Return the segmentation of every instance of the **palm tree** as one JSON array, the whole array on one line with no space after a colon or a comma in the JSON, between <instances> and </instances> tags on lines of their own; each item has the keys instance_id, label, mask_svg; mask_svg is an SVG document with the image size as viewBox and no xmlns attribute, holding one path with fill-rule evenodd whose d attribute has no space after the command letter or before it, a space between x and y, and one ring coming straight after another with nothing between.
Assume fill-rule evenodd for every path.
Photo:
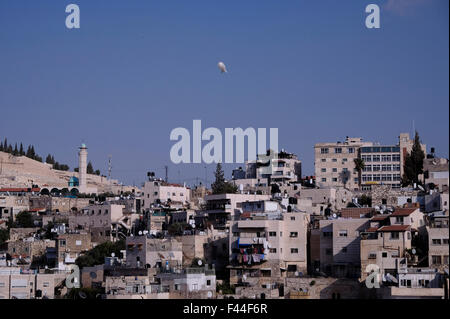
<instances>
[{"instance_id":1,"label":"palm tree","mask_svg":"<svg viewBox=\"0 0 450 319\"><path fill-rule=\"evenodd\" d=\"M362 171L365 167L364 159L363 161L360 157L354 159L355 168L358 173L358 185L360 188L361 184L361 175Z\"/></svg>"}]
</instances>

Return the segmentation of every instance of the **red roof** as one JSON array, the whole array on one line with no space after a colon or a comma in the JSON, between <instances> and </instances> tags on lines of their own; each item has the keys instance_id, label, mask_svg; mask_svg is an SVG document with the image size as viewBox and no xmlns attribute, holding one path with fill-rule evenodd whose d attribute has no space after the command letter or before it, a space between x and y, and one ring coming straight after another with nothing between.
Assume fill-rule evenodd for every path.
<instances>
[{"instance_id":1,"label":"red roof","mask_svg":"<svg viewBox=\"0 0 450 319\"><path fill-rule=\"evenodd\" d=\"M370 228L366 229L366 232L376 232L378 229L378 227L368 227Z\"/></svg>"},{"instance_id":2,"label":"red roof","mask_svg":"<svg viewBox=\"0 0 450 319\"><path fill-rule=\"evenodd\" d=\"M32 212L39 212L40 211L45 210L45 208L32 208L27 211Z\"/></svg>"},{"instance_id":3,"label":"red roof","mask_svg":"<svg viewBox=\"0 0 450 319\"><path fill-rule=\"evenodd\" d=\"M370 220L373 221L382 221L389 217L391 215L389 214L383 214L385 215L380 214L375 216Z\"/></svg>"},{"instance_id":4,"label":"red roof","mask_svg":"<svg viewBox=\"0 0 450 319\"><path fill-rule=\"evenodd\" d=\"M0 188L0 192L30 192L28 191L35 192L39 192L40 190L40 188Z\"/></svg>"},{"instance_id":5,"label":"red roof","mask_svg":"<svg viewBox=\"0 0 450 319\"><path fill-rule=\"evenodd\" d=\"M396 208L394 212L390 215L393 216L408 216L418 209L419 208Z\"/></svg>"},{"instance_id":6,"label":"red roof","mask_svg":"<svg viewBox=\"0 0 450 319\"><path fill-rule=\"evenodd\" d=\"M378 231L383 232L402 232L410 230L410 225L391 225L389 226L382 226L382 227L378 229Z\"/></svg>"}]
</instances>

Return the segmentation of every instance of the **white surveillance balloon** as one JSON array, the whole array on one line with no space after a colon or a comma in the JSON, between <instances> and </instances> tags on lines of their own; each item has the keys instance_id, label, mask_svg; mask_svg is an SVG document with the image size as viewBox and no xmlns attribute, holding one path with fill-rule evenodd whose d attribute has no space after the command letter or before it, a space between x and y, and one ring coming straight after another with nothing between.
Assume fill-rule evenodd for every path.
<instances>
[{"instance_id":1,"label":"white surveillance balloon","mask_svg":"<svg viewBox=\"0 0 450 319\"><path fill-rule=\"evenodd\" d=\"M225 64L223 62L219 62L218 65L218 67L221 71L221 73L227 73L227 70Z\"/></svg>"}]
</instances>

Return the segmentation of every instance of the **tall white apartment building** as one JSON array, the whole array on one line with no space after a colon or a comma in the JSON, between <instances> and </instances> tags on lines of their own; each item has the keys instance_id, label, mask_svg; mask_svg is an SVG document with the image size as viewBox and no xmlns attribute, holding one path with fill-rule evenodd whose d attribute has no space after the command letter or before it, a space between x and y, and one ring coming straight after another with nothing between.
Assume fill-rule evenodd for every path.
<instances>
[{"instance_id":1,"label":"tall white apartment building","mask_svg":"<svg viewBox=\"0 0 450 319\"><path fill-rule=\"evenodd\" d=\"M344 142L328 143L318 143L314 145L315 159L315 168L316 184L320 187L335 187L344 186L344 182L343 178L346 178L345 186L350 189L358 189L358 172L355 170L354 159L358 158L359 149L363 146L372 146L373 142L363 142L361 138L349 138L348 136Z\"/></svg>"}]
</instances>

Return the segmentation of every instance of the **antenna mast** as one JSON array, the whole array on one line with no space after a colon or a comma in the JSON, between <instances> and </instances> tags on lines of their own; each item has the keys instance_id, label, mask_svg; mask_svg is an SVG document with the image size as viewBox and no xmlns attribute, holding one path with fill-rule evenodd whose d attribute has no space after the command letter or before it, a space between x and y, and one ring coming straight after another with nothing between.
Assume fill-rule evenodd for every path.
<instances>
[{"instance_id":1,"label":"antenna mast","mask_svg":"<svg viewBox=\"0 0 450 319\"><path fill-rule=\"evenodd\" d=\"M112 155L109 155L108 158L108 180L112 179L111 178L112 165L111 163Z\"/></svg>"},{"instance_id":2,"label":"antenna mast","mask_svg":"<svg viewBox=\"0 0 450 319\"><path fill-rule=\"evenodd\" d=\"M168 183L168 166L167 165L163 167L165 167L165 182Z\"/></svg>"}]
</instances>

